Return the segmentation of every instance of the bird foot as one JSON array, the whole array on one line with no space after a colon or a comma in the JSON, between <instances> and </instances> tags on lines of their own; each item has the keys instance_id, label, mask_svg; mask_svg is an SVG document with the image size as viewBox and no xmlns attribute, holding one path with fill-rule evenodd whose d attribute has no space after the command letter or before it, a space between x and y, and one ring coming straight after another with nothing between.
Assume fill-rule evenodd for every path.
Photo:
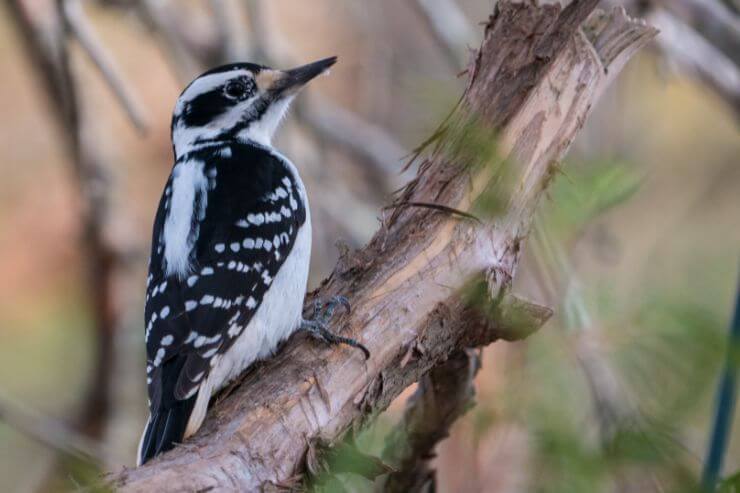
<instances>
[{"instance_id":1,"label":"bird foot","mask_svg":"<svg viewBox=\"0 0 740 493\"><path fill-rule=\"evenodd\" d=\"M334 315L337 307L343 306L348 314L351 308L350 304L346 297L342 296L335 296L325 304L318 300L314 301L314 307L313 318L310 320L302 320L299 330L307 332L311 337L329 345L344 344L361 350L365 356L365 359L369 359L370 353L368 349L356 340L338 335L332 332L328 328L328 324Z\"/></svg>"}]
</instances>

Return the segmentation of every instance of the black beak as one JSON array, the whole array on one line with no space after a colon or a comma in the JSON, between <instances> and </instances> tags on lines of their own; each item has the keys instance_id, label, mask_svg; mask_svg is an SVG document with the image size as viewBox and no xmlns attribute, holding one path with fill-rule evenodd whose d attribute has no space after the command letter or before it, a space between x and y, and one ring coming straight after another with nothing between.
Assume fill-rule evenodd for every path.
<instances>
[{"instance_id":1,"label":"black beak","mask_svg":"<svg viewBox=\"0 0 740 493\"><path fill-rule=\"evenodd\" d=\"M281 78L280 83L282 91L294 91L298 89L314 78L326 72L330 67L336 63L337 57L333 56L292 69L284 72L284 77Z\"/></svg>"}]
</instances>

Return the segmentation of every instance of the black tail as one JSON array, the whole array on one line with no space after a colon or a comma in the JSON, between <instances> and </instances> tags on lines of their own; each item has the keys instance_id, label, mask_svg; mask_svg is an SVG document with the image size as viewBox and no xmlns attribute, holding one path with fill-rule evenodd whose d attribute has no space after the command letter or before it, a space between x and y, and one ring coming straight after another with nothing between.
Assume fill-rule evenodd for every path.
<instances>
[{"instance_id":1,"label":"black tail","mask_svg":"<svg viewBox=\"0 0 740 493\"><path fill-rule=\"evenodd\" d=\"M139 448L138 463L142 465L155 456L163 452L171 449L177 444L181 443L198 394L189 399L177 401L167 409L161 408L157 411L151 413L143 434Z\"/></svg>"},{"instance_id":2,"label":"black tail","mask_svg":"<svg viewBox=\"0 0 740 493\"><path fill-rule=\"evenodd\" d=\"M198 393L187 399L180 400L176 398L175 386L187 357L174 357L164 363L159 370L151 376L158 386L150 386L150 416L141 439L139 447L138 461L140 465L161 453L171 449L178 443L182 443L185 431L196 401Z\"/></svg>"}]
</instances>

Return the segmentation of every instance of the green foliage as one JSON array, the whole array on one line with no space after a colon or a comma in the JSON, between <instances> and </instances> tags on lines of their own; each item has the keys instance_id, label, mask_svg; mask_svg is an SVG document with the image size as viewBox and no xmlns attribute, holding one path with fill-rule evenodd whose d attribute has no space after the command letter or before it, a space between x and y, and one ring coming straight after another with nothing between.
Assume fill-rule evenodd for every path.
<instances>
[{"instance_id":1,"label":"green foliage","mask_svg":"<svg viewBox=\"0 0 740 493\"><path fill-rule=\"evenodd\" d=\"M580 364L578 347L581 334L559 330L552 325L526 341L527 363L522 375L507 373L506 403L498 403L505 411L496 417L501 421L514 420L528 429L531 435L534 466L530 480L536 492L586 492L609 491L610 485L653 476L659 478L666 491L699 491L695 457L684 448L682 431L707 401L723 350L721 324L711 313L697 306L679 302L675 299L655 299L646 297L644 304L631 316L624 317L631 322L603 329L608 332L619 331L618 341L610 351L599 354L601 363L612 369L619 384L631 401L616 403L632 409L632 415L607 417L613 421L607 431L599 430L599 410L594 401L597 397L588 385L587 370Z\"/></svg>"},{"instance_id":2,"label":"green foliage","mask_svg":"<svg viewBox=\"0 0 740 493\"><path fill-rule=\"evenodd\" d=\"M392 470L380 459L385 437L391 429L391 425L385 417L381 416L370 426L356 434L349 432L344 439L335 444L314 443L310 448L307 458L307 464L310 474L308 480L305 485L307 490L322 493L334 493L349 491L370 491L373 479Z\"/></svg>"},{"instance_id":3,"label":"green foliage","mask_svg":"<svg viewBox=\"0 0 740 493\"><path fill-rule=\"evenodd\" d=\"M683 300L652 297L646 293L646 300L624 329L628 336L621 345L615 348L616 361L633 391L637 394L644 409L649 410L656 420L666 423L676 423L695 412L699 403L708 398L719 370L724 351L723 325L711 312Z\"/></svg>"},{"instance_id":4,"label":"green foliage","mask_svg":"<svg viewBox=\"0 0 740 493\"><path fill-rule=\"evenodd\" d=\"M665 491L700 492L695 458L685 449L682 432L707 402L723 353L723 324L714 313L701 304L687 299L685 294L666 285L647 287L630 295L631 305L615 300L612 285L608 283L582 286L579 292L555 293L563 298L559 320L527 341L527 364L522 379L507 375L511 384L505 395L519 394L515 403L507 403L505 415L520 422L531 432L536 473L530 479L534 491L549 492L642 491L633 481L655 480ZM557 242L566 251L589 223L627 202L639 189L642 179L630 163L614 160L601 160L573 167L566 177L556 180L550 190L553 207L543 207L543 221ZM602 349L587 349L588 355L609 371L620 391L616 394L630 402L603 402L610 390L590 380L593 369L583 364L580 337L591 337L595 330L600 336ZM567 258L559 261L548 245L540 246L545 265L566 281L574 275ZM591 318L596 327L578 326L577 331L565 330L582 320L568 315L574 306L572 296L582 305L593 309L594 301L604 311L594 310Z\"/></svg>"},{"instance_id":5,"label":"green foliage","mask_svg":"<svg viewBox=\"0 0 740 493\"><path fill-rule=\"evenodd\" d=\"M723 480L718 489L718 493L740 493L740 470L727 478Z\"/></svg>"},{"instance_id":6,"label":"green foliage","mask_svg":"<svg viewBox=\"0 0 740 493\"><path fill-rule=\"evenodd\" d=\"M459 114L453 114L445 128L445 141L450 143L442 150L448 160L466 168L474 180L477 175L482 174L486 176L486 186L477 197L472 212L477 216L490 218L495 217L504 212L516 185L513 179L513 170L512 163L501 156L497 133L488 126L474 117L469 116L462 120Z\"/></svg>"},{"instance_id":7,"label":"green foliage","mask_svg":"<svg viewBox=\"0 0 740 493\"><path fill-rule=\"evenodd\" d=\"M57 486L53 491L84 491L90 493L110 493L114 490L103 480L103 471L99 465L72 457L63 457L60 464L61 473L55 479Z\"/></svg>"},{"instance_id":8,"label":"green foliage","mask_svg":"<svg viewBox=\"0 0 740 493\"><path fill-rule=\"evenodd\" d=\"M618 159L602 159L579 163L569 164L564 178L553 181L548 193L554 205L542 207L546 222L553 231L562 235L576 235L584 226L597 217L628 201L639 189L643 179L632 164Z\"/></svg>"}]
</instances>

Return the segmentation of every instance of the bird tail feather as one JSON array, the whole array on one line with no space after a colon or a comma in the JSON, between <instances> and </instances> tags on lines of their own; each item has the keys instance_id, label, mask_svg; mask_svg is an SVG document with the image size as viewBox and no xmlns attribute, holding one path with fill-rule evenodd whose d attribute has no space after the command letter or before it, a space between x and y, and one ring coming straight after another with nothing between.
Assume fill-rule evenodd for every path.
<instances>
[{"instance_id":1,"label":"bird tail feather","mask_svg":"<svg viewBox=\"0 0 740 493\"><path fill-rule=\"evenodd\" d=\"M141 438L137 455L137 465L142 465L155 456L172 448L183 441L184 436L196 399L196 395L191 398L176 402L171 407L159 409L151 413L148 420Z\"/></svg>"}]
</instances>

